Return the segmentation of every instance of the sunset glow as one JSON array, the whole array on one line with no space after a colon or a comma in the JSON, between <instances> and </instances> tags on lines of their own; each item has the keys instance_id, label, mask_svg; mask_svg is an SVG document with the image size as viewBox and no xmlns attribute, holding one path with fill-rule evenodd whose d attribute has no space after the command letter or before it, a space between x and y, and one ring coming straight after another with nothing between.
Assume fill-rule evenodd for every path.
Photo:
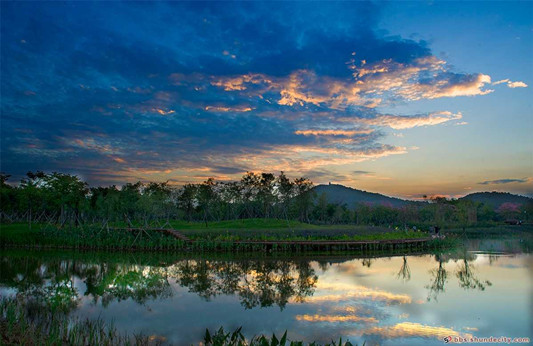
<instances>
[{"instance_id":1,"label":"sunset glow","mask_svg":"<svg viewBox=\"0 0 533 346\"><path fill-rule=\"evenodd\" d=\"M178 185L201 182L210 177L223 181L238 180L246 171L284 172L290 176L306 176L316 184L332 182L360 189L411 199L438 194L454 197L477 191L508 191L525 195L533 195L533 122L531 50L533 42L533 3L363 2L321 3L311 7L304 3L171 3L89 2L55 3L2 2L1 99L1 169L19 179L29 170L59 171L76 174L95 186L139 181L166 181Z\"/></svg>"}]
</instances>

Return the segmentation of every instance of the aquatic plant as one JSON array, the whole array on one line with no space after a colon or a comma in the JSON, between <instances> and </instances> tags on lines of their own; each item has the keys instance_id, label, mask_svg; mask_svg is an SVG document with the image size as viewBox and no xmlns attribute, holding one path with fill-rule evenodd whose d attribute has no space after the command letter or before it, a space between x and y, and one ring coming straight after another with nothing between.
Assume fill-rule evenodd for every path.
<instances>
[{"instance_id":1,"label":"aquatic plant","mask_svg":"<svg viewBox=\"0 0 533 346\"><path fill-rule=\"evenodd\" d=\"M211 334L207 328L204 338L204 342L206 346L302 346L306 345L311 346L318 346L322 344L316 342L306 343L299 341L289 340L287 336L287 331L279 338L274 334L270 337L263 335L254 336L248 341L241 332L242 326L233 332L227 332L221 327L215 332ZM340 337L338 341L333 340L329 343L324 344L324 346L355 346L347 340L343 341Z\"/></svg>"},{"instance_id":2,"label":"aquatic plant","mask_svg":"<svg viewBox=\"0 0 533 346\"><path fill-rule=\"evenodd\" d=\"M67 314L47 309L42 306L30 306L18 299L1 299L0 304L0 345L41 345L58 346L62 345L107 346L115 345L124 346L134 345L139 346L168 344L163 336L120 333L114 325L106 322L101 319L89 320L70 319ZM222 327L212 334L207 328L204 338L204 344L211 346L301 346L305 345L314 346L322 345L316 342L306 343L300 341L288 340L287 331L279 338L274 334L270 337L263 335L254 336L248 341L244 336L240 328L232 332L226 332ZM324 346L354 346L348 341L344 341L340 337L338 341L332 341Z\"/></svg>"},{"instance_id":3,"label":"aquatic plant","mask_svg":"<svg viewBox=\"0 0 533 346\"><path fill-rule=\"evenodd\" d=\"M141 334L129 335L119 333L113 324L107 324L102 319L92 320L72 320L65 314L42 307L26 305L16 299L3 299L0 303L0 344L5 345L85 345L89 346L114 345L153 345L161 343Z\"/></svg>"}]
</instances>

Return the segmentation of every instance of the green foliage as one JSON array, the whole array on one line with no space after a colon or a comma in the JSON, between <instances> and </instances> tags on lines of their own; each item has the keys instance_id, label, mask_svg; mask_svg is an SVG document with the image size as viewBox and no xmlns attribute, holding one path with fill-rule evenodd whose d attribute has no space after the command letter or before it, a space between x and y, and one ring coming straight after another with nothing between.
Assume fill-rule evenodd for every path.
<instances>
[{"instance_id":1,"label":"green foliage","mask_svg":"<svg viewBox=\"0 0 533 346\"><path fill-rule=\"evenodd\" d=\"M85 345L89 346L112 345L153 345L149 337L141 335L123 335L111 324L107 324L102 320L72 320L62 313L52 311L45 307L27 306L17 299L2 299L0 303L0 344L7 345L48 345L52 346L69 345Z\"/></svg>"},{"instance_id":2,"label":"green foliage","mask_svg":"<svg viewBox=\"0 0 533 346\"><path fill-rule=\"evenodd\" d=\"M199 184L187 184L183 186L174 186L167 183L128 183L122 186L90 187L77 176L63 173L28 172L18 185L9 185L9 175L0 174L0 223L25 222L31 227L35 223L45 223L60 227L99 224L107 228L111 224L128 226L157 227L171 226L171 219L179 228L200 228L196 223L200 222L206 227L213 227L223 220L235 225L227 228L240 228L239 223L247 219L278 219L288 229L296 228L294 220L308 224L333 225L345 225L352 224L406 229L415 227L427 230L428 226L453 227L465 227L494 225L511 218L526 221L533 219L533 203L524 196L516 201L528 201L523 203L512 203L496 209L490 204L471 199L448 200L440 197L417 203L390 199L397 204L361 203L351 206L329 202L325 193L316 196L313 184L308 178L302 177L291 180L282 172L277 176L271 173L261 173L247 172L240 181L228 182L217 182L212 177ZM372 196L377 197L365 191L365 196ZM496 196L503 198L508 195ZM186 222L194 225L189 227Z\"/></svg>"},{"instance_id":3,"label":"green foliage","mask_svg":"<svg viewBox=\"0 0 533 346\"><path fill-rule=\"evenodd\" d=\"M181 232L193 240L228 241L325 241L329 240L334 241L372 241L385 240L408 239L424 238L428 236L425 232L405 231L399 231L380 228L371 229L365 226L345 228L338 229L333 226L317 226L307 229L294 229L290 230L285 228L281 229L230 229L222 231L215 229L191 230L185 230Z\"/></svg>"},{"instance_id":4,"label":"green foliage","mask_svg":"<svg viewBox=\"0 0 533 346\"><path fill-rule=\"evenodd\" d=\"M45 307L29 306L17 299L1 299L0 304L0 344L11 345L45 345L49 346L64 345L85 345L89 346L112 345L163 345L165 340L162 336L159 340L140 334L120 334L113 324L109 324L100 319L94 320L88 320L71 319L66 314L51 311ZM289 341L286 330L279 340L274 333L271 338L263 335L255 336L248 341L244 336L240 328L232 332L225 332L222 327L212 334L207 328L203 339L205 346L296 346L305 345L302 341ZM340 339L323 345L327 346L354 346L348 341ZM313 342L306 345L316 346L321 345Z\"/></svg>"},{"instance_id":5,"label":"green foliage","mask_svg":"<svg viewBox=\"0 0 533 346\"><path fill-rule=\"evenodd\" d=\"M206 346L301 346L305 345L314 346L322 345L316 342L306 343L299 341L294 341L288 340L287 333L286 330L279 340L275 333L270 337L263 335L255 336L248 341L241 332L242 327L239 328L232 333L224 331L223 327L220 327L215 333L211 334L207 328L204 338L204 342ZM353 346L353 344L348 341L343 342L342 338L339 338L338 342L333 340L329 343L324 344L324 346Z\"/></svg>"},{"instance_id":6,"label":"green foliage","mask_svg":"<svg viewBox=\"0 0 533 346\"><path fill-rule=\"evenodd\" d=\"M428 235L423 232L396 230L380 227L342 225L320 226L295 223L293 228L285 228L283 220L272 220L258 219L256 220L247 220L242 227L230 229L226 228L231 222L216 223L208 228L203 224L196 224L204 228L182 229L180 232L192 241L186 241L175 238L161 231L138 228L131 229L123 228L108 228L97 225L61 228L45 224L36 224L31 230L26 223L0 224L0 247L11 246L29 248L69 248L86 250L93 249L130 251L134 250L155 251L237 252L253 251L270 252L338 251L389 252L402 249L406 250L439 247L442 242L431 244L423 242L415 244L404 244L395 240L424 238ZM364 242L345 246L341 241ZM260 228L249 228L251 224L264 226ZM334 241L325 245L318 241ZM389 240L393 242L385 243L377 242ZM272 242L281 242L273 245Z\"/></svg>"},{"instance_id":7,"label":"green foliage","mask_svg":"<svg viewBox=\"0 0 533 346\"><path fill-rule=\"evenodd\" d=\"M239 182L218 182L211 178L200 184L188 184L180 188L166 183L128 183L119 188L115 186L90 188L78 176L60 173L29 172L16 187L8 184L9 175L0 174L0 246L51 247L85 249L175 251L190 250L205 252L210 251L275 251L346 250L385 251L395 248L394 244L374 244L351 247L334 244L318 248L312 244L261 244L268 241L309 242L322 240L375 241L420 238L427 237L428 226L453 227L461 228L494 224L510 217L533 215L531 205L509 205L496 211L487 205L466 199L450 200L443 198L431 199L428 203L406 204L399 208L391 206L360 203L353 210L344 205L328 203L325 195L315 196L312 182L304 177L291 180L283 172L279 174L247 172ZM177 229L193 241L180 240L154 230Z\"/></svg>"},{"instance_id":8,"label":"green foliage","mask_svg":"<svg viewBox=\"0 0 533 346\"><path fill-rule=\"evenodd\" d=\"M239 182L217 182L212 177L199 184L187 184L182 187L172 186L167 183L128 183L119 188L115 186L88 188L87 184L74 175L59 173L28 172L27 176L16 186L7 184L10 175L1 174L0 195L2 202L0 209L0 222L28 222L31 228L32 223L45 222L61 226L99 223L106 225L110 222L123 222L127 224L140 224L144 226L165 225L172 219L181 219L188 222L201 221L207 226L212 222L227 220L237 220L247 218L279 218L288 221L297 218L307 222L312 203L310 191L312 184L307 178L299 178L291 181L282 173L277 177L271 173L259 173L247 172Z\"/></svg>"},{"instance_id":9,"label":"green foliage","mask_svg":"<svg viewBox=\"0 0 533 346\"><path fill-rule=\"evenodd\" d=\"M30 229L27 224L16 223L18 224L0 224L0 246L39 247L69 248L86 249L119 250L161 250L170 251L184 248L184 242L162 233L158 232L150 232L130 231L115 229L108 230L99 226L73 227L65 227L61 228L52 226L45 224L39 224Z\"/></svg>"}]
</instances>

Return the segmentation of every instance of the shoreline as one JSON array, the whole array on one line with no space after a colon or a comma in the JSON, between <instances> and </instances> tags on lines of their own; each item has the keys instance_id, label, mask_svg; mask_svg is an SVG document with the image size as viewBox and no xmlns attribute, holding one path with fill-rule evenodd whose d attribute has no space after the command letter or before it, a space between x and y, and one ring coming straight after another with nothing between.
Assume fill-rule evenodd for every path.
<instances>
[{"instance_id":1,"label":"shoreline","mask_svg":"<svg viewBox=\"0 0 533 346\"><path fill-rule=\"evenodd\" d=\"M315 254L325 253L368 254L395 254L400 253L404 254L419 253L430 250L451 248L455 245L456 238L438 239L427 237L425 238L401 239L370 241L346 241L340 240L322 241L318 240L302 241L244 241L240 242L222 241L207 241L197 240L183 243L190 245L176 248L164 248L134 247L125 248L98 246L82 246L43 244L24 245L20 244L0 244L0 249L5 250L74 250L86 252L96 252L101 251L105 252L134 253L157 253L172 254L185 253L189 254L222 253L230 253L234 254L260 252L264 254L271 254L275 253L284 254L289 252Z\"/></svg>"}]
</instances>

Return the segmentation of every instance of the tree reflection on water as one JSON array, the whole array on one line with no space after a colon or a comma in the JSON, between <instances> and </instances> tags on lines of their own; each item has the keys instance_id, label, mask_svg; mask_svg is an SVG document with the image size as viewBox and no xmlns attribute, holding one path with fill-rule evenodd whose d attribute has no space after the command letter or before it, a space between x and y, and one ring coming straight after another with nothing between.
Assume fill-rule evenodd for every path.
<instances>
[{"instance_id":1,"label":"tree reflection on water","mask_svg":"<svg viewBox=\"0 0 533 346\"><path fill-rule=\"evenodd\" d=\"M310 265L309 261L263 260L255 260L234 262L224 261L192 260L186 260L177 263L169 268L169 276L175 279L180 285L188 288L190 292L196 293L201 297L207 300L220 294L235 294L239 296L242 305L248 309L258 306L265 307L276 305L283 309L291 298L301 302L308 296L313 294L315 285L318 278Z\"/></svg>"},{"instance_id":2,"label":"tree reflection on water","mask_svg":"<svg viewBox=\"0 0 533 346\"><path fill-rule=\"evenodd\" d=\"M447 282L448 272L445 267L445 263L451 260L458 262L455 272L460 287L466 290L478 290L482 291L493 284L488 280L482 280L477 277L476 270L472 262L476 260L476 255L465 250L456 255L449 255L439 254L435 255L435 259L438 264L437 268L430 270L429 272L431 279L430 284L425 287L429 290L427 299L428 301L433 300L437 301L438 295L445 291L445 286Z\"/></svg>"},{"instance_id":3,"label":"tree reflection on water","mask_svg":"<svg viewBox=\"0 0 533 346\"><path fill-rule=\"evenodd\" d=\"M402 279L405 282L409 281L411 278L411 272L407 261L407 257L405 256L403 256L403 263L398 273L397 272L397 277L398 279Z\"/></svg>"},{"instance_id":4,"label":"tree reflection on water","mask_svg":"<svg viewBox=\"0 0 533 346\"><path fill-rule=\"evenodd\" d=\"M276 305L283 309L291 298L297 302L304 302L306 297L312 295L318 278L308 261L266 260L230 261L190 260L183 260L171 265L162 267L108 263L89 263L73 260L59 260L42 262L35 258L26 258L23 263L3 257L1 261L0 285L16 290L17 296L22 299L38 301L52 308L67 311L74 309L82 296L88 296L96 303L100 302L105 307L113 301L133 300L139 304L144 304L149 300L166 298L173 295L172 281L203 298L209 300L219 295L237 295L245 308L264 307ZM74 283L76 278L85 284L85 291L80 295Z\"/></svg>"},{"instance_id":5,"label":"tree reflection on water","mask_svg":"<svg viewBox=\"0 0 533 346\"><path fill-rule=\"evenodd\" d=\"M68 312L76 308L85 296L94 304L101 303L105 308L113 301L130 300L142 305L152 300L170 298L178 285L208 301L220 295L235 295L245 309L276 306L283 310L289 302L305 302L307 298L314 294L318 278L314 268L319 268L326 273L332 266L323 261L313 262L307 259L281 259L271 258L232 260L185 259L170 263L145 265L137 264L135 260L124 263L108 260L60 259L53 258L44 259L37 257L21 257L17 259L4 255L0 259L0 288L8 288L21 299L46 305L50 309ZM427 300L437 300L438 296L443 293L450 276L445 264L452 260L457 263L454 272L460 287L470 290L485 290L492 282L477 277L476 270L472 263L476 259L475 255L465 251L456 255L438 254L433 258L438 265L429 271L430 283L424 287L428 290ZM411 270L408 264L409 256L403 256L400 268L396 275L397 279L407 282L411 279ZM373 259L365 257L361 264L363 268L370 269Z\"/></svg>"}]
</instances>

